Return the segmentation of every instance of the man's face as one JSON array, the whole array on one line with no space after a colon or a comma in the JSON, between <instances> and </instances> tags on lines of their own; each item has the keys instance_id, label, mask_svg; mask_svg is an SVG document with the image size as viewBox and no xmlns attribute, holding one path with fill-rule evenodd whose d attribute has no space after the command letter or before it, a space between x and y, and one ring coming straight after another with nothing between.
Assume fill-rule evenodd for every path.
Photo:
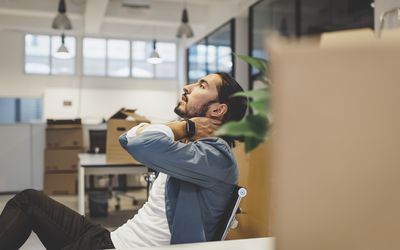
<instances>
[{"instance_id":1,"label":"man's face","mask_svg":"<svg viewBox=\"0 0 400 250\"><path fill-rule=\"evenodd\" d=\"M182 95L177 105L174 110L176 114L183 118L202 117L207 116L208 106L213 103L218 101L218 93L217 86L221 83L221 79L219 75L215 74L209 74L199 80L195 83L187 85L183 88L184 93Z\"/></svg>"}]
</instances>

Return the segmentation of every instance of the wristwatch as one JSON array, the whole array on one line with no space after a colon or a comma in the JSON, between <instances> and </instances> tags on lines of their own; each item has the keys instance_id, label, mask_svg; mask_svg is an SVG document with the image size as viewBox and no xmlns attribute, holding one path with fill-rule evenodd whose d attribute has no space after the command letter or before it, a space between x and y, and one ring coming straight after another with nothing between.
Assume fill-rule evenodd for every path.
<instances>
[{"instance_id":1,"label":"wristwatch","mask_svg":"<svg viewBox=\"0 0 400 250\"><path fill-rule=\"evenodd\" d=\"M186 134L188 138L190 138L194 135L196 130L195 127L195 123L189 119L187 119L186 122Z\"/></svg>"}]
</instances>

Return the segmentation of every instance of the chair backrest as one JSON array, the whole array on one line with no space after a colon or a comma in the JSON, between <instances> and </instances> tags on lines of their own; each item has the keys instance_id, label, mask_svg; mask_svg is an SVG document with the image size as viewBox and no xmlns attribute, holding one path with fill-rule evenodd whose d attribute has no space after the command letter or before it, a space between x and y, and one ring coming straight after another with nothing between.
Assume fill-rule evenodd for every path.
<instances>
[{"instance_id":1,"label":"chair backrest","mask_svg":"<svg viewBox=\"0 0 400 250\"><path fill-rule=\"evenodd\" d=\"M105 153L106 145L106 130L89 130L89 141L90 147L89 152L92 153Z\"/></svg>"},{"instance_id":2,"label":"chair backrest","mask_svg":"<svg viewBox=\"0 0 400 250\"><path fill-rule=\"evenodd\" d=\"M220 241L225 240L226 237L228 233L231 228L232 224L235 220L235 216L239 208L239 206L241 199L247 195L247 190L243 187L242 187L235 185L234 191L233 191L231 199L223 216L217 227L217 230L214 236L213 241Z\"/></svg>"}]
</instances>

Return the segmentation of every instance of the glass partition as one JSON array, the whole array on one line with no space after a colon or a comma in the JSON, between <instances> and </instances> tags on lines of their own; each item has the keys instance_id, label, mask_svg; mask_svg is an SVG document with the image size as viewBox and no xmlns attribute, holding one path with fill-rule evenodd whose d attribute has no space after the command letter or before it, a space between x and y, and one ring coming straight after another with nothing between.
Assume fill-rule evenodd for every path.
<instances>
[{"instance_id":1,"label":"glass partition","mask_svg":"<svg viewBox=\"0 0 400 250\"><path fill-rule=\"evenodd\" d=\"M233 19L221 26L199 41L191 46L187 50L187 83L195 82L200 78L208 74L215 72L226 72L234 76L234 59L232 53L234 50L234 21Z\"/></svg>"},{"instance_id":2,"label":"glass partition","mask_svg":"<svg viewBox=\"0 0 400 250\"><path fill-rule=\"evenodd\" d=\"M374 14L371 5L373 1L359 0L262 0L250 7L249 18L249 55L251 56L264 58L268 60L268 52L264 50L265 42L265 38L275 34L286 37L293 38L297 38L305 36L319 36L321 33L326 32L369 27L373 29L374 21ZM257 71L250 68L250 89L254 88Z\"/></svg>"}]
</instances>

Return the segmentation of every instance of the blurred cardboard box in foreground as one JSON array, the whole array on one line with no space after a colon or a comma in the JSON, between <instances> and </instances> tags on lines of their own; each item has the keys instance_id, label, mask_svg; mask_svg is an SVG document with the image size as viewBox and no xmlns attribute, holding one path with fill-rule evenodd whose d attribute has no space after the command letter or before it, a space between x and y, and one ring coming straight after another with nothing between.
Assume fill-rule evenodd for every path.
<instances>
[{"instance_id":1,"label":"blurred cardboard box in foreground","mask_svg":"<svg viewBox=\"0 0 400 250\"><path fill-rule=\"evenodd\" d=\"M326 250L341 249L400 249L400 199L398 193L400 189L400 158L398 153L400 146L400 76L399 72L400 50L398 35L388 36L381 40L358 31L354 33L349 31L330 34L321 40L321 46L273 41L268 46L272 64L273 97L272 101L274 121L273 146L271 177L272 181L271 206L271 235L277 238L277 249L290 249L303 250L322 249Z\"/></svg>"}]
</instances>

